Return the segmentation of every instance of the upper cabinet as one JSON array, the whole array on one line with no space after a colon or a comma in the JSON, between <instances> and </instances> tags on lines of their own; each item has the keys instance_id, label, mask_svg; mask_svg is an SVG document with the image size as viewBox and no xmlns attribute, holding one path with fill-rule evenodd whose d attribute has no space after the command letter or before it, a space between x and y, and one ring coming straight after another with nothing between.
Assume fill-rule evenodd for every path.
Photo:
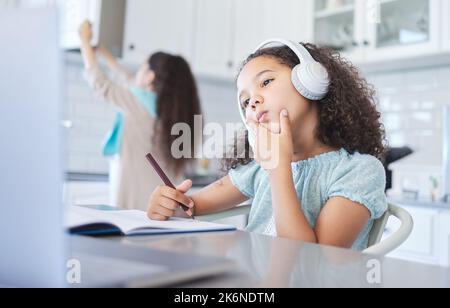
<instances>
[{"instance_id":1,"label":"upper cabinet","mask_svg":"<svg viewBox=\"0 0 450 308\"><path fill-rule=\"evenodd\" d=\"M366 59L369 60L383 60L389 58L398 58L403 57L407 54L409 56L416 56L433 53L439 51L440 17L440 0L391 0L387 1L382 1L379 5L379 17L368 24L368 30L366 36L367 41L369 42ZM367 10L373 9L375 11L377 7L368 7Z\"/></svg>"},{"instance_id":2,"label":"upper cabinet","mask_svg":"<svg viewBox=\"0 0 450 308\"><path fill-rule=\"evenodd\" d=\"M158 51L164 51L179 54L183 56L190 61L193 59L194 39L194 0L133 0L127 2L127 6L124 47L124 58L133 63L140 63L146 60L151 53Z\"/></svg>"},{"instance_id":3,"label":"upper cabinet","mask_svg":"<svg viewBox=\"0 0 450 308\"><path fill-rule=\"evenodd\" d=\"M273 37L281 37L299 41L311 41L311 18L312 2L308 1L286 0L213 0L133 0L127 2L127 14L125 30L124 57L128 62L137 63L142 62L151 52L161 50L184 55L192 65L194 72L198 74L229 79L234 78L241 63L263 40Z\"/></svg>"},{"instance_id":4,"label":"upper cabinet","mask_svg":"<svg viewBox=\"0 0 450 308\"><path fill-rule=\"evenodd\" d=\"M230 79L234 78L241 63L262 41L272 37L281 37L298 41L313 42L339 50L346 57L356 64L361 65L383 62L389 66L394 60L397 65L402 65L400 59L413 59L419 56L430 56L450 50L450 0L268 0L127 0L127 14L125 31L124 58L132 63L141 63L150 53L160 50L183 55L191 64L196 74Z\"/></svg>"},{"instance_id":5,"label":"upper cabinet","mask_svg":"<svg viewBox=\"0 0 450 308\"><path fill-rule=\"evenodd\" d=\"M309 41L311 30L311 23L309 19L312 3L308 1L304 2L293 0L223 0L219 1L203 0L194 0L196 5L195 50L195 70L201 74L230 78L234 78L242 62L261 42L269 38L278 37L286 38L298 41Z\"/></svg>"},{"instance_id":6,"label":"upper cabinet","mask_svg":"<svg viewBox=\"0 0 450 308\"><path fill-rule=\"evenodd\" d=\"M195 41L194 70L197 74L228 78L233 75L234 69L233 57L234 33L233 25L235 0L223 0L219 1L203 0L195 0L196 7L195 26Z\"/></svg>"},{"instance_id":7,"label":"upper cabinet","mask_svg":"<svg viewBox=\"0 0 450 308\"><path fill-rule=\"evenodd\" d=\"M450 49L450 1L446 0L442 0L442 23L441 27L443 35L443 46L448 52Z\"/></svg>"},{"instance_id":8,"label":"upper cabinet","mask_svg":"<svg viewBox=\"0 0 450 308\"><path fill-rule=\"evenodd\" d=\"M61 34L61 47L67 49L74 49L80 47L80 40L78 32L79 27L82 21L89 19L93 24L95 37L93 39L92 43L97 46L100 29L100 22L102 1L100 0L91 1L87 0L67 0L58 2L61 6L61 11L62 15L60 28Z\"/></svg>"},{"instance_id":9,"label":"upper cabinet","mask_svg":"<svg viewBox=\"0 0 450 308\"><path fill-rule=\"evenodd\" d=\"M363 2L356 0L344 0L340 1L328 0L312 0L313 6L313 41L317 44L331 48L340 52L346 56L355 60L360 60L362 57L362 50L361 46L364 42L364 32L365 28L364 21L361 16Z\"/></svg>"},{"instance_id":10,"label":"upper cabinet","mask_svg":"<svg viewBox=\"0 0 450 308\"><path fill-rule=\"evenodd\" d=\"M243 1L237 0L235 3L235 33L234 56L234 61L237 68L245 58L261 43L265 40L272 38L284 38L299 41L310 41L311 28L310 13L312 9L312 3L308 1L286 0L247 0Z\"/></svg>"},{"instance_id":11,"label":"upper cabinet","mask_svg":"<svg viewBox=\"0 0 450 308\"><path fill-rule=\"evenodd\" d=\"M440 47L441 19L440 9L442 0L312 0L315 4L314 35L314 41L319 44L329 46L341 51L353 61L358 63L375 62L400 58L437 53Z\"/></svg>"}]
</instances>

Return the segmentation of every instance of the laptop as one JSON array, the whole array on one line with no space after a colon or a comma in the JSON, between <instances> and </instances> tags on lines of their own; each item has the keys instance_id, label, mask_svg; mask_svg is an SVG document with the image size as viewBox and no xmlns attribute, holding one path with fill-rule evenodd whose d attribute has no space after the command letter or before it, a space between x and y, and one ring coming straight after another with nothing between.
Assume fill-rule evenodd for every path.
<instances>
[{"instance_id":1,"label":"laptop","mask_svg":"<svg viewBox=\"0 0 450 308\"><path fill-rule=\"evenodd\" d=\"M61 122L63 100L62 87L62 54L58 47L57 9L19 10L0 11L0 143L0 285L10 287L155 287L181 283L193 279L220 274L232 268L234 263L225 259L186 255L118 244L105 240L70 236L63 230L63 218L64 210L62 194L64 168L63 159L63 138Z\"/></svg>"}]
</instances>

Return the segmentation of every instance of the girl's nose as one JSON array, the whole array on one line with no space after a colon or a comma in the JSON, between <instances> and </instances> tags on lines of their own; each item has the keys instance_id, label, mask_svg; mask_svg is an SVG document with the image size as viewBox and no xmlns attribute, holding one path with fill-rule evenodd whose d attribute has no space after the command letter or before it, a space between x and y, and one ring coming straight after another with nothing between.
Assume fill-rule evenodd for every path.
<instances>
[{"instance_id":1,"label":"girl's nose","mask_svg":"<svg viewBox=\"0 0 450 308\"><path fill-rule=\"evenodd\" d=\"M260 96L255 96L255 97L251 99L250 104L251 108L254 109L255 109L258 104L262 104L263 102L263 98Z\"/></svg>"}]
</instances>

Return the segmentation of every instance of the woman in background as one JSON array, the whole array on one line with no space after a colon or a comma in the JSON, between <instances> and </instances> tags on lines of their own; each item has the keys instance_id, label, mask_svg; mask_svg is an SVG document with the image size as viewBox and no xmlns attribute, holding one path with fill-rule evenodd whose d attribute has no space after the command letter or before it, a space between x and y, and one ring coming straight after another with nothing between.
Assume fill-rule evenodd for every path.
<instances>
[{"instance_id":1,"label":"woman in background","mask_svg":"<svg viewBox=\"0 0 450 308\"><path fill-rule=\"evenodd\" d=\"M159 52L152 55L140 68L135 77L128 73L108 51L102 48L97 49L97 55L103 57L109 67L122 82L111 81L101 70L96 59L96 53L91 45L92 35L92 28L90 22L86 21L81 25L79 32L82 44L82 50L85 67L85 76L91 87L98 95L119 109L114 127L104 147L104 155L111 158L111 164L110 181L112 194L112 205L125 209L146 209L148 199L151 193L157 186L163 183L145 159L146 153L152 153L173 181L181 178L190 158L174 159L171 150L172 142L179 137L171 134L172 126L177 123L186 123L194 133L194 115L201 114L201 110L196 83L188 63L181 57ZM194 134L191 134L191 153L195 153ZM193 183L186 182L179 188L187 191Z\"/></svg>"}]
</instances>

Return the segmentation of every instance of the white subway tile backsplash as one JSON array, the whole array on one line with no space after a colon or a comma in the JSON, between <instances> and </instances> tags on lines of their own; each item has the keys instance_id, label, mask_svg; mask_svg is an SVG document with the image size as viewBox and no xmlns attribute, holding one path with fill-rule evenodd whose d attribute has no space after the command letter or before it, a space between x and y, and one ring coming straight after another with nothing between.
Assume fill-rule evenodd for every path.
<instances>
[{"instance_id":1,"label":"white subway tile backsplash","mask_svg":"<svg viewBox=\"0 0 450 308\"><path fill-rule=\"evenodd\" d=\"M430 91L437 89L439 85L436 72L433 70L421 70L412 72L405 74L405 83L406 89L413 92L417 92Z\"/></svg>"},{"instance_id":2,"label":"white subway tile backsplash","mask_svg":"<svg viewBox=\"0 0 450 308\"><path fill-rule=\"evenodd\" d=\"M67 168L67 170L75 172L91 172L88 165L88 161L85 154L81 155L72 155L72 153L70 153L66 160Z\"/></svg>"},{"instance_id":3,"label":"white subway tile backsplash","mask_svg":"<svg viewBox=\"0 0 450 308\"><path fill-rule=\"evenodd\" d=\"M398 147L407 145L418 151L441 155L443 147L443 128L442 109L443 105L450 105L450 67L442 67L382 74L378 73L372 76L368 76L368 80L374 83L378 94L380 103L379 107L386 130L390 146Z\"/></svg>"},{"instance_id":4,"label":"white subway tile backsplash","mask_svg":"<svg viewBox=\"0 0 450 308\"><path fill-rule=\"evenodd\" d=\"M434 116L435 115L431 112L427 111L417 111L410 113L408 117L405 122L407 124L403 127L406 129L421 129L426 130L435 127Z\"/></svg>"},{"instance_id":5,"label":"white subway tile backsplash","mask_svg":"<svg viewBox=\"0 0 450 308\"><path fill-rule=\"evenodd\" d=\"M399 130L403 127L402 118L402 114L400 113L385 113L382 118L383 122L384 126L385 124L386 129L394 131Z\"/></svg>"},{"instance_id":6,"label":"white subway tile backsplash","mask_svg":"<svg viewBox=\"0 0 450 308\"><path fill-rule=\"evenodd\" d=\"M97 98L89 87L82 74L83 69L81 65L73 63L68 63L65 70L67 83L65 88L66 90L67 113L65 117L73 123L66 135L67 136L66 145L68 149L66 162L68 170L74 172L97 173L108 174L108 160L102 156L102 147L106 134L112 126L115 112L114 109L105 102Z\"/></svg>"},{"instance_id":7,"label":"white subway tile backsplash","mask_svg":"<svg viewBox=\"0 0 450 308\"><path fill-rule=\"evenodd\" d=\"M404 74L400 73L391 73L387 74L378 74L371 76L367 76L367 80L371 83L375 85L377 88L385 90L386 89L390 89L394 91L397 91L399 87L400 87L405 84L404 78L405 78Z\"/></svg>"},{"instance_id":8,"label":"white subway tile backsplash","mask_svg":"<svg viewBox=\"0 0 450 308\"><path fill-rule=\"evenodd\" d=\"M435 110L437 108L438 104L437 102L433 100L428 98L429 99L426 99L421 102L420 103L419 109L424 110Z\"/></svg>"},{"instance_id":9,"label":"white subway tile backsplash","mask_svg":"<svg viewBox=\"0 0 450 308\"><path fill-rule=\"evenodd\" d=\"M92 101L88 101L90 102L79 102L76 104L75 111L75 115L77 118L80 117L90 118L99 119L97 118L103 119L106 108L105 103L99 103Z\"/></svg>"},{"instance_id":10,"label":"white subway tile backsplash","mask_svg":"<svg viewBox=\"0 0 450 308\"><path fill-rule=\"evenodd\" d=\"M70 134L77 138L89 137L91 132L90 128L91 124L91 120L88 118L75 117L77 116L73 117L73 125L70 131Z\"/></svg>"},{"instance_id":11,"label":"white subway tile backsplash","mask_svg":"<svg viewBox=\"0 0 450 308\"><path fill-rule=\"evenodd\" d=\"M387 137L389 140L389 145L393 147L403 147L406 143L406 136L404 132L402 131L390 131L387 133Z\"/></svg>"},{"instance_id":12,"label":"white subway tile backsplash","mask_svg":"<svg viewBox=\"0 0 450 308\"><path fill-rule=\"evenodd\" d=\"M89 101L91 98L91 94L87 85L79 82L77 82L73 81L66 85L66 89L67 95L72 101Z\"/></svg>"},{"instance_id":13,"label":"white subway tile backsplash","mask_svg":"<svg viewBox=\"0 0 450 308\"><path fill-rule=\"evenodd\" d=\"M74 140L70 140L70 145L72 149L82 152L87 153L94 153L101 152L102 148L102 147L101 143L97 140L93 138L85 137L81 138L78 138Z\"/></svg>"},{"instance_id":14,"label":"white subway tile backsplash","mask_svg":"<svg viewBox=\"0 0 450 308\"><path fill-rule=\"evenodd\" d=\"M443 68L437 69L436 75L440 86L443 87L450 87L450 67L445 67Z\"/></svg>"},{"instance_id":15,"label":"white subway tile backsplash","mask_svg":"<svg viewBox=\"0 0 450 308\"><path fill-rule=\"evenodd\" d=\"M88 167L91 173L105 173L105 169L107 172L109 169L109 161L106 159L105 158L93 157L88 160Z\"/></svg>"},{"instance_id":16,"label":"white subway tile backsplash","mask_svg":"<svg viewBox=\"0 0 450 308\"><path fill-rule=\"evenodd\" d=\"M99 121L91 120L89 130L92 137L95 137L96 140L100 139L103 140L107 135L110 131L113 126L113 119L104 121Z\"/></svg>"}]
</instances>

